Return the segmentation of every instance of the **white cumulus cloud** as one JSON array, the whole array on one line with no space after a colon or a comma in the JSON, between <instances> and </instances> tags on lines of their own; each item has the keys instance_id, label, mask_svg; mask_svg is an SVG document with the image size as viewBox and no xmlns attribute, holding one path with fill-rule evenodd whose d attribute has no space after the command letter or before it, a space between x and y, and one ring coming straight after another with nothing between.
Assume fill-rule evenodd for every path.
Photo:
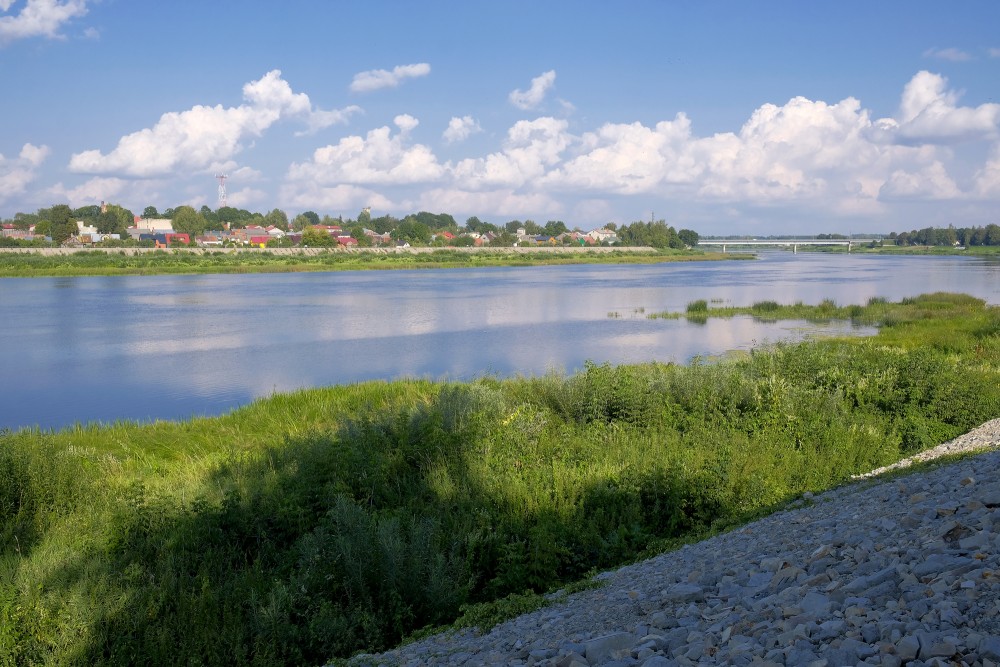
<instances>
[{"instance_id":1,"label":"white cumulus cloud","mask_svg":"<svg viewBox=\"0 0 1000 667\"><path fill-rule=\"evenodd\" d=\"M396 117L394 122L399 131L394 135L390 127L385 126L369 131L365 137L357 136L344 137L337 144L324 146L315 150L311 162L291 164L288 173L288 181L303 183L316 183L320 185L357 184L405 184L429 182L439 179L445 171L429 148L421 144L410 144L408 137L410 131L418 125L417 119L404 114Z\"/></svg>"},{"instance_id":2,"label":"white cumulus cloud","mask_svg":"<svg viewBox=\"0 0 1000 667\"><path fill-rule=\"evenodd\" d=\"M322 185L312 182L286 183L282 188L281 195L282 205L294 209L316 209L336 211L360 210L368 205L378 210L392 210L398 207L397 203L380 193L368 188L350 184Z\"/></svg>"},{"instance_id":3,"label":"white cumulus cloud","mask_svg":"<svg viewBox=\"0 0 1000 667\"><path fill-rule=\"evenodd\" d=\"M33 167L40 166L49 155L50 151L49 146L35 146L27 142L22 148L19 155L20 160Z\"/></svg>"},{"instance_id":4,"label":"white cumulus cloud","mask_svg":"<svg viewBox=\"0 0 1000 667\"><path fill-rule=\"evenodd\" d=\"M397 87L404 79L427 76L431 70L429 63L417 63L397 66L390 70L379 69L361 72L355 75L350 86L351 92L368 92L384 88Z\"/></svg>"},{"instance_id":5,"label":"white cumulus cloud","mask_svg":"<svg viewBox=\"0 0 1000 667\"><path fill-rule=\"evenodd\" d=\"M628 124L606 124L594 132L585 133L578 143L578 154L549 175L549 181L558 181L565 185L622 194L633 194L653 191L665 182L690 183L703 168L695 163L688 150L691 141L690 122L684 113L680 113L671 121L662 121L651 129L637 122Z\"/></svg>"},{"instance_id":6,"label":"white cumulus cloud","mask_svg":"<svg viewBox=\"0 0 1000 667\"><path fill-rule=\"evenodd\" d=\"M554 85L556 74L555 70L550 70L532 79L530 88L526 91L516 89L509 94L509 101L516 107L523 110L528 110L536 108L540 105L549 89Z\"/></svg>"},{"instance_id":7,"label":"white cumulus cloud","mask_svg":"<svg viewBox=\"0 0 1000 667\"><path fill-rule=\"evenodd\" d=\"M502 151L490 154L485 158L466 159L455 165L453 173L460 187L475 190L497 187L520 187L543 177L547 171L557 165L563 152L572 143L572 137L567 131L567 121L548 117L542 117L531 121L518 121L510 129Z\"/></svg>"},{"instance_id":8,"label":"white cumulus cloud","mask_svg":"<svg viewBox=\"0 0 1000 667\"><path fill-rule=\"evenodd\" d=\"M899 123L898 135L902 141L914 143L947 143L997 137L1000 120L1000 103L985 103L977 107L960 107L956 105L960 94L947 88L947 78L927 71L921 71L916 74L904 88L897 119Z\"/></svg>"},{"instance_id":9,"label":"white cumulus cloud","mask_svg":"<svg viewBox=\"0 0 1000 667\"><path fill-rule=\"evenodd\" d=\"M564 212L563 207L557 199L548 193L540 192L519 192L513 189L505 188L481 192L472 192L455 188L438 188L423 192L417 200L409 203L409 209L416 210L463 212L480 215L485 213L513 218L554 217L561 216Z\"/></svg>"},{"instance_id":10,"label":"white cumulus cloud","mask_svg":"<svg viewBox=\"0 0 1000 667\"><path fill-rule=\"evenodd\" d=\"M276 122L286 118L299 118L313 130L343 121L358 108L352 107L334 112L313 110L307 94L293 92L278 70L273 70L257 80L243 86L243 96L247 103L236 107L198 105L186 111L165 113L154 126L122 137L116 148L107 154L96 149L74 154L69 163L69 170L82 173L111 174L139 177L162 176L181 169L200 170L220 167L243 149L245 140L260 135Z\"/></svg>"},{"instance_id":11,"label":"white cumulus cloud","mask_svg":"<svg viewBox=\"0 0 1000 667\"><path fill-rule=\"evenodd\" d=\"M448 126L442 135L444 140L448 143L453 143L463 141L473 134L481 131L480 124L471 116L467 115L462 117L452 117L449 122Z\"/></svg>"},{"instance_id":12,"label":"white cumulus cloud","mask_svg":"<svg viewBox=\"0 0 1000 667\"><path fill-rule=\"evenodd\" d=\"M975 175L975 192L977 196L994 199L1000 199L1000 144L995 144L989 158L985 164Z\"/></svg>"},{"instance_id":13,"label":"white cumulus cloud","mask_svg":"<svg viewBox=\"0 0 1000 667\"><path fill-rule=\"evenodd\" d=\"M73 208L96 204L102 201L114 201L124 192L129 182L123 179L112 177L94 177L75 187L67 188L62 183L58 183L47 190L49 194L55 201L66 201ZM127 193L131 196L136 196L135 192L130 187Z\"/></svg>"},{"instance_id":14,"label":"white cumulus cloud","mask_svg":"<svg viewBox=\"0 0 1000 667\"><path fill-rule=\"evenodd\" d=\"M0 16L0 44L16 40L40 36L57 39L62 38L59 29L70 20L87 14L87 0L28 0L18 14ZM14 5L14 0L1 0L0 8L5 14Z\"/></svg>"},{"instance_id":15,"label":"white cumulus cloud","mask_svg":"<svg viewBox=\"0 0 1000 667\"><path fill-rule=\"evenodd\" d=\"M946 170L941 162L935 161L930 165L918 171L910 171L898 170L892 172L880 190L879 198L883 200L901 199L914 200L927 200L952 199L960 196L961 192Z\"/></svg>"},{"instance_id":16,"label":"white cumulus cloud","mask_svg":"<svg viewBox=\"0 0 1000 667\"><path fill-rule=\"evenodd\" d=\"M17 195L24 193L29 185L37 178L37 168L41 166L51 150L46 146L36 146L27 142L22 148L17 158L6 158L0 153L0 203L3 203Z\"/></svg>"}]
</instances>

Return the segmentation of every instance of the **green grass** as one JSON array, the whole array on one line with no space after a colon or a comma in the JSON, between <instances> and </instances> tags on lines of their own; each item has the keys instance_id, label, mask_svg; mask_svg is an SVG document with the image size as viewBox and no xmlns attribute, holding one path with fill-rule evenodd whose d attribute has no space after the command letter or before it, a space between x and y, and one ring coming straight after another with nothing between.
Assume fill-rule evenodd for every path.
<instances>
[{"instance_id":1,"label":"green grass","mask_svg":"<svg viewBox=\"0 0 1000 667\"><path fill-rule=\"evenodd\" d=\"M880 254L909 255L963 255L996 256L1000 253L1000 245L984 246L980 245L963 247L943 246L902 246L890 245L887 241L885 245L872 248L864 246L855 246L851 252L858 252Z\"/></svg>"},{"instance_id":2,"label":"green grass","mask_svg":"<svg viewBox=\"0 0 1000 667\"><path fill-rule=\"evenodd\" d=\"M878 297L871 298L865 305L838 305L833 300L825 299L818 305L809 305L799 302L785 306L769 300L757 302L749 306L711 306L704 299L689 303L684 312L671 312L667 311L647 314L648 319L667 319L692 318L702 321L709 317L728 318L739 316L749 316L762 321L789 320L802 320L818 322L826 322L836 320L850 321L858 325L891 326L900 322L927 319L936 311L969 308L975 309L983 306L983 301L967 295L946 293L935 293L907 299L894 304Z\"/></svg>"},{"instance_id":3,"label":"green grass","mask_svg":"<svg viewBox=\"0 0 1000 667\"><path fill-rule=\"evenodd\" d=\"M388 269L455 268L573 264L622 263L646 264L659 262L728 259L725 255L694 250L686 251L668 249L655 251L567 249L563 252L517 252L510 249L491 249L475 251L444 249L427 252L381 253L363 250L278 254L265 250L227 252L178 249L131 254L128 250L114 251L83 251L62 255L49 255L38 253L0 253L0 277L13 277L222 273L287 272Z\"/></svg>"},{"instance_id":4,"label":"green grass","mask_svg":"<svg viewBox=\"0 0 1000 667\"><path fill-rule=\"evenodd\" d=\"M809 491L819 491L958 435L1000 414L1000 312L969 296L936 294L894 303L874 299L858 309L880 327L878 336L774 346L734 361L716 364L589 365L581 373L455 383L423 381L374 382L276 395L221 417L178 423L87 425L54 433L25 430L0 436L0 662L7 664L322 664L334 657L388 648L426 627L485 625L544 603L545 594L606 569L753 518ZM769 317L812 307L834 315L856 307L759 306Z\"/></svg>"}]
</instances>

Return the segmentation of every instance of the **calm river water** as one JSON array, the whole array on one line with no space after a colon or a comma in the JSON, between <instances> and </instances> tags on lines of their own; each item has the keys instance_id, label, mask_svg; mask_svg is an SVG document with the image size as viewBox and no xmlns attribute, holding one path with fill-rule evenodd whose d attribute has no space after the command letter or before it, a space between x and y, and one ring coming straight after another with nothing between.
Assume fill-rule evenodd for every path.
<instances>
[{"instance_id":1,"label":"calm river water","mask_svg":"<svg viewBox=\"0 0 1000 667\"><path fill-rule=\"evenodd\" d=\"M0 338L6 348L0 358L0 430L32 426L55 428L93 421L176 419L222 413L262 396L298 388L407 376L466 379L489 374L506 375L578 370L587 361L620 363L652 360L685 362L694 357L850 328L841 324L830 328L798 322L762 324L745 317L702 324L646 319L643 311L681 310L695 298L746 306L760 300L815 303L829 297L841 304L861 303L876 295L894 300L931 291L961 291L1000 304L1000 261L969 257L894 257L773 251L760 253L758 260L667 264L282 274L0 279Z\"/></svg>"}]
</instances>

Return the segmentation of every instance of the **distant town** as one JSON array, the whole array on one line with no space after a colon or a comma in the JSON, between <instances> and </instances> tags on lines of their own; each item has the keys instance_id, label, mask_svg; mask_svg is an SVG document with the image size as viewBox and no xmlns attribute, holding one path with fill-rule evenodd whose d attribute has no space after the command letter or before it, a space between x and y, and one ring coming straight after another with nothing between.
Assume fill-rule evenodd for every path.
<instances>
[{"instance_id":1,"label":"distant town","mask_svg":"<svg viewBox=\"0 0 1000 667\"><path fill-rule=\"evenodd\" d=\"M390 215L372 216L370 208L363 208L355 218L335 217L304 211L290 220L285 212L277 208L263 214L226 206L213 210L203 205L199 211L187 205L161 211L148 205L140 216L119 205L104 203L73 209L64 203L30 213L16 213L13 218L0 220L0 247L64 247L81 248L146 247L150 248L213 247L273 248L436 247L622 246L684 249L696 246L700 240L750 239L744 235L704 236L690 229L676 230L662 219L618 225L612 222L588 231L554 219L542 224L529 220L511 220L501 224L488 223L473 215L460 225L451 214L421 211L400 218ZM929 227L918 230L864 235L820 234L809 237L820 240L878 237L877 245L974 247L979 246L1000 246L1000 225L990 224L983 227ZM752 240L787 238L757 235Z\"/></svg>"},{"instance_id":2,"label":"distant town","mask_svg":"<svg viewBox=\"0 0 1000 667\"><path fill-rule=\"evenodd\" d=\"M363 209L356 218L321 216L310 210L290 220L279 208L263 214L228 207L195 209L185 206L160 212L150 206L137 216L121 206L103 203L73 210L67 205L58 205L30 214L19 213L2 223L1 246L53 247L245 247L268 248L295 247L461 247L566 246L645 246L682 249L697 244L699 235L690 229L677 231L661 219L619 226L612 223L587 231L577 228L570 229L563 221L553 220L541 225L530 220L513 220L498 226L470 216L462 226L451 215L421 212L398 218L388 215L373 217L369 208Z\"/></svg>"}]
</instances>

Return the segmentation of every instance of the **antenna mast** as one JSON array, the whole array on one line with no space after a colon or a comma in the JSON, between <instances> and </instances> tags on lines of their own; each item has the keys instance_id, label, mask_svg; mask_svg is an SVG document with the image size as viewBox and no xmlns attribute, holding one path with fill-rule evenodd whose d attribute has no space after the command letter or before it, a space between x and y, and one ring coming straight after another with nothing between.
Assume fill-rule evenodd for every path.
<instances>
[{"instance_id":1,"label":"antenna mast","mask_svg":"<svg viewBox=\"0 0 1000 667\"><path fill-rule=\"evenodd\" d=\"M218 193L218 207L220 208L228 206L225 182L228 177L226 174L216 174L215 177L219 182Z\"/></svg>"}]
</instances>

